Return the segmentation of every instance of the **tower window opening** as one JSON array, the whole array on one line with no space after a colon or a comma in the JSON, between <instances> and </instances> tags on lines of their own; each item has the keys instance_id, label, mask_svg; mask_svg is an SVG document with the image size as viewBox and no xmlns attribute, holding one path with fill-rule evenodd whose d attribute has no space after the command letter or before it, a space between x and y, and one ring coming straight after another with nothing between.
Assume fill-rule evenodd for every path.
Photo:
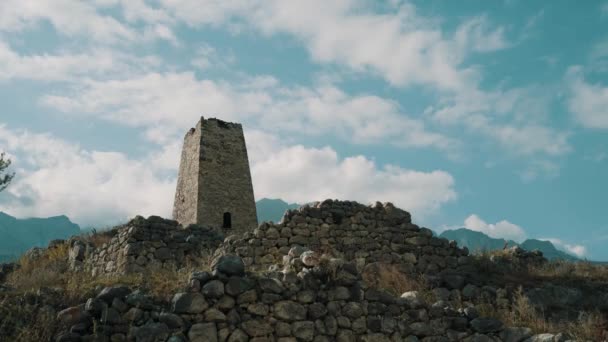
<instances>
[{"instance_id":1,"label":"tower window opening","mask_svg":"<svg viewBox=\"0 0 608 342\"><path fill-rule=\"evenodd\" d=\"M223 223L222 228L227 229L232 228L231 219L231 213L227 212L226 211L223 215Z\"/></svg>"}]
</instances>

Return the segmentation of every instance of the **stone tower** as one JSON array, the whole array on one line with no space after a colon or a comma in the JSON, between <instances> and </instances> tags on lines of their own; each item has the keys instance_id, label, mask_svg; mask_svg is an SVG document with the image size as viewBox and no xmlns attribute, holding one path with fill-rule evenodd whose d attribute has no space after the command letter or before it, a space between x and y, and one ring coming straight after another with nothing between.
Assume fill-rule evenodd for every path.
<instances>
[{"instance_id":1,"label":"stone tower","mask_svg":"<svg viewBox=\"0 0 608 342\"><path fill-rule=\"evenodd\" d=\"M252 183L245 140L241 124L225 122L214 118L205 120L202 116L195 128L191 128L184 139L173 212L173 218L184 226L192 223L234 231L244 231L257 227L257 217Z\"/></svg>"}]
</instances>

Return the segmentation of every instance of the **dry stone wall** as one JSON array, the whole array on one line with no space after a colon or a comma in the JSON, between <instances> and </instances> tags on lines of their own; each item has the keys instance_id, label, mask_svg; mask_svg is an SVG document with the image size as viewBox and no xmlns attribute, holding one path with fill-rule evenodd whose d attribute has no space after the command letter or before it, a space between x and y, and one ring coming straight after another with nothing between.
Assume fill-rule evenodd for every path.
<instances>
[{"instance_id":1,"label":"dry stone wall","mask_svg":"<svg viewBox=\"0 0 608 342\"><path fill-rule=\"evenodd\" d=\"M334 267L315 266L298 272L277 272L265 274L246 274L242 260L235 256L227 255L218 259L211 272L194 272L189 285L184 292L175 293L170 302L159 302L144 293L121 286L108 287L82 305L66 308L58 313L57 319L63 327L57 341L110 341L233 342L293 342L302 341L377 342L424 341L428 342L459 341L524 341L539 341L535 338L548 337L552 342L554 336L532 336L532 330L524 327L507 327L496 319L480 317L474 307L454 308L442 301L428 302L417 292L407 292L397 298L383 291L365 287L354 263L337 262Z\"/></svg>"},{"instance_id":2,"label":"dry stone wall","mask_svg":"<svg viewBox=\"0 0 608 342\"><path fill-rule=\"evenodd\" d=\"M209 255L217 248L223 239L222 235L210 228L194 225L183 228L175 221L152 216L147 219L138 216L124 226L119 228L117 233L111 241L85 255L73 251L82 250L82 246L76 245L72 246L70 258L82 257L83 267L94 275L117 273L121 274L136 273L144 273L155 268L180 268L189 264L197 264L201 262L199 258ZM71 264L75 263L71 259Z\"/></svg>"},{"instance_id":3,"label":"dry stone wall","mask_svg":"<svg viewBox=\"0 0 608 342\"><path fill-rule=\"evenodd\" d=\"M455 243L442 238L434 237L430 229L419 227L411 222L410 214L388 203L366 206L356 202L327 200L286 212L281 222L277 224L264 223L252 232L239 236L229 236L219 250L223 253L233 253L242 257L247 265L260 269L265 269L274 264L281 263L293 246L302 246L317 252L355 261L360 269L367 264L379 263L401 264L404 271L432 274L437 274L445 270L454 270L466 268L470 261L467 249L459 249Z\"/></svg>"}]
</instances>

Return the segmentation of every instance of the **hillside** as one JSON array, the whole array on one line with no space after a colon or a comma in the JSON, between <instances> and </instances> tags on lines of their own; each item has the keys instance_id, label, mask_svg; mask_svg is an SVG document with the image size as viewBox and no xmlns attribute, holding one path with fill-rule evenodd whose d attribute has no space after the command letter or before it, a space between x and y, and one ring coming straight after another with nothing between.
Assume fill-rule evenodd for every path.
<instances>
[{"instance_id":1,"label":"hillside","mask_svg":"<svg viewBox=\"0 0 608 342\"><path fill-rule=\"evenodd\" d=\"M258 221L259 223L268 221L271 222L279 222L285 212L290 209L296 209L301 205L297 204L290 204L280 199L273 199L263 198L256 202L256 206Z\"/></svg>"},{"instance_id":2,"label":"hillside","mask_svg":"<svg viewBox=\"0 0 608 342\"><path fill-rule=\"evenodd\" d=\"M551 242L534 239L528 239L519 244L514 241L489 237L489 236L481 232L475 231L465 228L461 228L453 230L447 230L441 233L439 236L447 239L456 241L460 247L467 247L471 252L492 251L504 249L506 243L508 247L519 246L527 251L540 250L546 258L550 260L559 260L578 261L578 258L563 251L557 249Z\"/></svg>"},{"instance_id":3,"label":"hillside","mask_svg":"<svg viewBox=\"0 0 608 342\"><path fill-rule=\"evenodd\" d=\"M45 218L38 218L18 219L0 211L0 261L12 259L34 246L40 247L45 246L52 240L57 239L64 239L80 233L80 229L78 225L72 222L65 216L60 216Z\"/></svg>"},{"instance_id":4,"label":"hillside","mask_svg":"<svg viewBox=\"0 0 608 342\"><path fill-rule=\"evenodd\" d=\"M327 200L286 212L281 223L264 223L247 232L222 236L223 230L194 225L184 228L175 221L156 216L138 217L105 233L84 234L26 255L16 264L0 266L0 341L129 341L144 342L375 341L518 341L605 341L607 336L608 273L606 268L582 262L549 262L538 252L529 252L517 247L475 256L446 239L433 236L432 231L412 223L410 214L388 203L367 206L351 201Z\"/></svg>"}]
</instances>

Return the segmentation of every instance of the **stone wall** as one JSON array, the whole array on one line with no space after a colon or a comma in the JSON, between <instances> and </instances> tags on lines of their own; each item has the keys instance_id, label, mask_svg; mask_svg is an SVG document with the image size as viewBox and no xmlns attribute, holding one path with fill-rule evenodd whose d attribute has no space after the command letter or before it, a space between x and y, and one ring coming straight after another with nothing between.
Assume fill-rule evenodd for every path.
<instances>
[{"instance_id":1,"label":"stone wall","mask_svg":"<svg viewBox=\"0 0 608 342\"><path fill-rule=\"evenodd\" d=\"M202 118L198 124L186 134L180 167L174 207L174 218L184 225L193 223L221 228L226 228L225 223L230 220L230 227L229 232L240 232L253 229L257 226L257 217L251 177L245 140L241 124L229 123L213 118L206 120Z\"/></svg>"},{"instance_id":2,"label":"stone wall","mask_svg":"<svg viewBox=\"0 0 608 342\"><path fill-rule=\"evenodd\" d=\"M219 251L223 253L233 253L243 258L246 264L263 270L276 263L282 263L291 248L299 245L320 253L355 261L360 269L365 265L378 262L403 265L402 269L411 272L435 274L447 269L457 270L469 264L468 250L458 248L455 243L442 238L434 237L430 229L419 227L411 222L410 214L388 203L366 206L356 202L327 200L286 212L281 222L277 224L264 223L252 232L237 236L228 237Z\"/></svg>"},{"instance_id":3,"label":"stone wall","mask_svg":"<svg viewBox=\"0 0 608 342\"><path fill-rule=\"evenodd\" d=\"M152 216L147 219L138 216L122 227L118 228L117 233L111 240L100 248L83 253L83 246L72 243L70 254L70 263L74 265L73 259L82 259L84 270L91 271L93 275L117 273L121 274L136 273L143 273L155 268L180 268L190 264L199 265L201 257L211 255L224 238L214 230L210 228L194 225L183 228L175 221Z\"/></svg>"},{"instance_id":4,"label":"stone wall","mask_svg":"<svg viewBox=\"0 0 608 342\"><path fill-rule=\"evenodd\" d=\"M336 266L326 268L319 266L304 269L300 272L279 272L267 274L246 274L241 259L235 256L222 256L214 266L213 272L197 272L192 275L189 287L173 296L170 303L157 301L143 293L121 286L108 287L82 305L67 308L58 313L57 318L63 327L57 341L127 341L258 342L337 341L341 342L460 341L521 341L532 336L532 330L524 327L507 327L496 319L481 317L473 307L452 307L445 301L427 302L421 294L414 291L395 297L378 289L366 288L354 264L333 260ZM538 341L549 336L539 334L528 341Z\"/></svg>"}]
</instances>

